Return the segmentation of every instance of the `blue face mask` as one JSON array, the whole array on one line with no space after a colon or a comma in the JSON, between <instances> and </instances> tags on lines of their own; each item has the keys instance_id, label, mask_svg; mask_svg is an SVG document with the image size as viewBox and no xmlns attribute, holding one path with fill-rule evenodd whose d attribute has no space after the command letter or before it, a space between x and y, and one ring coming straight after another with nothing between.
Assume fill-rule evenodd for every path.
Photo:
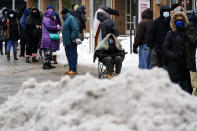
<instances>
[{"instance_id":1,"label":"blue face mask","mask_svg":"<svg viewBox=\"0 0 197 131\"><path fill-rule=\"evenodd\" d=\"M9 14L9 15L11 18L14 17L14 14Z\"/></svg>"},{"instance_id":2,"label":"blue face mask","mask_svg":"<svg viewBox=\"0 0 197 131\"><path fill-rule=\"evenodd\" d=\"M175 24L177 28L180 28L184 27L184 21L180 20L179 20L175 22Z\"/></svg>"},{"instance_id":3,"label":"blue face mask","mask_svg":"<svg viewBox=\"0 0 197 131\"><path fill-rule=\"evenodd\" d=\"M109 44L113 44L114 41L113 40L109 40Z\"/></svg>"},{"instance_id":4,"label":"blue face mask","mask_svg":"<svg viewBox=\"0 0 197 131\"><path fill-rule=\"evenodd\" d=\"M163 17L167 18L168 17L170 16L169 12L163 12Z\"/></svg>"}]
</instances>

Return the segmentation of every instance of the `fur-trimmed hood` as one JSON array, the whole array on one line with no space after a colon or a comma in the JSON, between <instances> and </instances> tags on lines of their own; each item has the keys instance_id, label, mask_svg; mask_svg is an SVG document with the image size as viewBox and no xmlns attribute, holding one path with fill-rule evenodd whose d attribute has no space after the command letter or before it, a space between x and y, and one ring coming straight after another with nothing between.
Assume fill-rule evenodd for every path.
<instances>
[{"instance_id":1,"label":"fur-trimmed hood","mask_svg":"<svg viewBox=\"0 0 197 131\"><path fill-rule=\"evenodd\" d=\"M174 33L175 32L177 31L177 26L176 28L175 21L176 21L178 16L182 16L184 20L184 26L185 28L188 23L188 19L185 13L183 12L178 12L174 14L170 22L170 26Z\"/></svg>"}]
</instances>

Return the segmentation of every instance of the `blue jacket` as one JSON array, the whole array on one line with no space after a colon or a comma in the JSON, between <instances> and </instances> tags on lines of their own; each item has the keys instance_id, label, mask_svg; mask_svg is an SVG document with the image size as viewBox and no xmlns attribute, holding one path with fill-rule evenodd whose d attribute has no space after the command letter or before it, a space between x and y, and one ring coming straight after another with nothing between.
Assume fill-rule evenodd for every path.
<instances>
[{"instance_id":1,"label":"blue jacket","mask_svg":"<svg viewBox=\"0 0 197 131\"><path fill-rule=\"evenodd\" d=\"M81 39L80 38L80 34L77 22L73 16L69 13L68 12L64 19L64 22L62 30L63 44L64 46L68 46L75 43L72 42L77 38Z\"/></svg>"},{"instance_id":2,"label":"blue jacket","mask_svg":"<svg viewBox=\"0 0 197 131\"><path fill-rule=\"evenodd\" d=\"M21 30L22 35L25 36L25 23L26 19L29 15L30 13L30 9L25 9L24 14L21 18L20 20Z\"/></svg>"},{"instance_id":3,"label":"blue jacket","mask_svg":"<svg viewBox=\"0 0 197 131\"><path fill-rule=\"evenodd\" d=\"M62 26L62 24L59 16L55 11L53 15L56 17L56 18L58 25Z\"/></svg>"}]
</instances>

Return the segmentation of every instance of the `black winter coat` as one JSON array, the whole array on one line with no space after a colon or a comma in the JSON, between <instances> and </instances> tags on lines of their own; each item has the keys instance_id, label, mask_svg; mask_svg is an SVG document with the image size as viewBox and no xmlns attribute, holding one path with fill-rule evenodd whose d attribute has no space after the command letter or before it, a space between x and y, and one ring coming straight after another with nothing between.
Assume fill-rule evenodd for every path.
<instances>
[{"instance_id":1,"label":"black winter coat","mask_svg":"<svg viewBox=\"0 0 197 131\"><path fill-rule=\"evenodd\" d=\"M192 22L188 24L186 28L186 40L187 38L185 46L186 50L185 53L186 51L186 55L187 65L188 69L193 72L197 72L196 65L196 55L197 51L196 53L197 45L197 23L194 23Z\"/></svg>"},{"instance_id":2,"label":"black winter coat","mask_svg":"<svg viewBox=\"0 0 197 131\"><path fill-rule=\"evenodd\" d=\"M184 31L177 31L176 33L172 31L169 31L167 34L163 47L164 57L165 61L169 62L168 63L167 65L169 74L172 81L185 80L187 78L188 74L186 62L185 57L185 51L184 53L185 45L185 37Z\"/></svg>"},{"instance_id":3,"label":"black winter coat","mask_svg":"<svg viewBox=\"0 0 197 131\"><path fill-rule=\"evenodd\" d=\"M170 17L166 18L163 17L163 13L164 11L169 9L169 7L167 6L162 6L160 10L160 17L154 20L152 23L147 35L147 44L151 49L154 48L156 49L157 54L161 56L162 54L162 49L163 43L165 39L166 35L169 30L171 30L170 25Z\"/></svg>"},{"instance_id":4,"label":"black winter coat","mask_svg":"<svg viewBox=\"0 0 197 131\"><path fill-rule=\"evenodd\" d=\"M101 12L98 12L97 17L97 18L101 23L101 29L102 35L102 39L106 38L104 37L111 33L112 34L117 37L118 37L118 30L116 26L114 21L110 19L107 15Z\"/></svg>"},{"instance_id":5,"label":"black winter coat","mask_svg":"<svg viewBox=\"0 0 197 131\"><path fill-rule=\"evenodd\" d=\"M32 41L30 40L35 39L40 40L42 35L42 32L40 28L38 29L36 28L36 24L37 25L41 26L43 24L41 24L42 22L40 13L38 9L37 10L37 14L34 16L32 12L33 11L31 11L29 16L27 18L25 22L25 26L26 24L25 29L28 42L29 41Z\"/></svg>"}]
</instances>

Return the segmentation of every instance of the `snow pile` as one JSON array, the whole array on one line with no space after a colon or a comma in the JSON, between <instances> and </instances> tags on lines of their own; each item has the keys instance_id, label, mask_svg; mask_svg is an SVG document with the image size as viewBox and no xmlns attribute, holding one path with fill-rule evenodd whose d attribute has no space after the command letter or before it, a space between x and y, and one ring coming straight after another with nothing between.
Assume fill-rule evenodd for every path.
<instances>
[{"instance_id":1,"label":"snow pile","mask_svg":"<svg viewBox=\"0 0 197 131\"><path fill-rule=\"evenodd\" d=\"M178 86L171 83L166 72L160 69L154 69L150 71L134 69L130 69L125 73L110 80L100 80L88 74L84 76L79 76L73 79L65 77L59 82L53 82L37 83L33 78L24 84L22 90L15 96L10 99L0 107L0 130L3 131L197 131L197 99L182 91Z\"/></svg>"}]
</instances>

